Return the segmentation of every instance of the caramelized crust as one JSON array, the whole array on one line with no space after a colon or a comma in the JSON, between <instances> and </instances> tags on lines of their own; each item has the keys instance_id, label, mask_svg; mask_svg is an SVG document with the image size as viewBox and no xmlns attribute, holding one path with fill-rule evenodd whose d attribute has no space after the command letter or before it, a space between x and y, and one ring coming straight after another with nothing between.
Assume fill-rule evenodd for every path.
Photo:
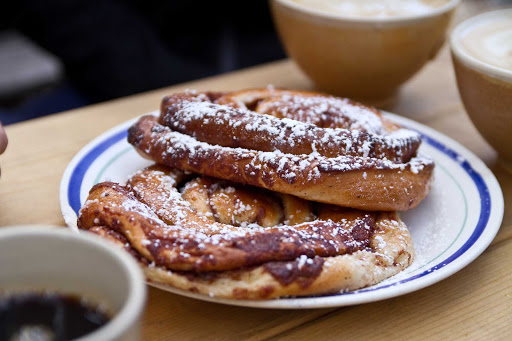
<instances>
[{"instance_id":1,"label":"caramelized crust","mask_svg":"<svg viewBox=\"0 0 512 341\"><path fill-rule=\"evenodd\" d=\"M103 236L129 252L140 262L150 280L183 289L217 296L244 299L262 299L292 295L324 294L342 290L350 290L373 284L396 273L409 265L413 257L412 243L407 230L395 213L374 213L309 202L290 196L183 172L161 166L153 166L136 173L125 186L108 182L99 184L92 188L88 199L80 211L78 223L79 227ZM265 222L270 226L264 227L259 222ZM234 221L234 225L224 223L230 220Z\"/></svg>"},{"instance_id":2,"label":"caramelized crust","mask_svg":"<svg viewBox=\"0 0 512 341\"><path fill-rule=\"evenodd\" d=\"M406 210L417 206L429 191L434 165L431 160L416 155L421 140L419 134L386 121L377 110L348 100L315 93L265 89L256 89L222 94L200 93L182 93L163 98L160 117L144 117L130 128L128 140L143 156L165 165L210 176L292 195L309 200L366 210Z\"/></svg>"},{"instance_id":3,"label":"caramelized crust","mask_svg":"<svg viewBox=\"0 0 512 341\"><path fill-rule=\"evenodd\" d=\"M271 93L264 92L254 111L240 108L240 102L234 99L239 96L228 95L218 98L216 103L211 103L209 98L203 94L180 94L166 97L163 101L159 123L168 126L173 130L192 136L200 141L215 145L234 148L238 147L266 152L278 151L295 155L317 153L326 157L334 157L343 155L382 158L398 162L407 162L414 156L421 142L420 136L414 132L406 130L387 131L382 124L382 118L374 111L348 100L310 93L296 93L275 90ZM236 104L236 109L217 103Z\"/></svg>"},{"instance_id":4,"label":"caramelized crust","mask_svg":"<svg viewBox=\"0 0 512 341\"><path fill-rule=\"evenodd\" d=\"M82 210L78 222L79 227L87 229L93 226L107 226L125 235L135 248L145 257L159 265L175 270L220 271L255 265L274 260L291 260L302 255L313 256L333 256L355 251L368 245L368 233L354 232L362 229L370 230L375 221L372 213L359 214L355 219L345 218L335 222L329 219L303 223L292 226L283 226L267 228L259 227L237 227L217 222L208 222L191 209L183 215L183 210L188 204L180 196L176 188L167 185L173 181L166 173L152 169L146 169L140 177L151 179L144 186L139 182L130 186L135 196L122 186L109 182L98 184L91 189L86 210ZM195 219L184 218L187 214L191 216L195 215ZM157 185L155 179L160 179ZM353 235L359 238L354 240Z\"/></svg>"},{"instance_id":5,"label":"caramelized crust","mask_svg":"<svg viewBox=\"0 0 512 341\"><path fill-rule=\"evenodd\" d=\"M129 141L143 155L161 164L234 182L256 186L283 193L291 194L304 199L367 210L406 210L416 206L428 193L434 166L433 161L422 158L414 158L406 164L398 164L390 161L373 158L340 156L335 158L328 158L316 154L304 155L295 155L278 152L264 152L247 149L223 147L200 142L187 135L182 134L158 123L154 116L144 116L129 131Z\"/></svg>"}]
</instances>

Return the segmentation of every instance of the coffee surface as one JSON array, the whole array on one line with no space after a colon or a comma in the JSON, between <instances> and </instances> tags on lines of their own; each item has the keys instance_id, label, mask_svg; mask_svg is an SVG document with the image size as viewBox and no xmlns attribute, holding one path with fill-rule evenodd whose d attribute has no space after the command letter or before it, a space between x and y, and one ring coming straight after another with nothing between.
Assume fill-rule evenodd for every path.
<instances>
[{"instance_id":1,"label":"coffee surface","mask_svg":"<svg viewBox=\"0 0 512 341\"><path fill-rule=\"evenodd\" d=\"M476 22L460 34L462 46L470 55L479 60L497 67L512 70L512 11L499 16L488 17Z\"/></svg>"},{"instance_id":2,"label":"coffee surface","mask_svg":"<svg viewBox=\"0 0 512 341\"><path fill-rule=\"evenodd\" d=\"M110 320L108 314L101 309L85 302L79 297L55 293L19 293L4 297L0 297L0 340L17 341L35 340L40 341L62 341L75 339L90 333L102 326Z\"/></svg>"},{"instance_id":3,"label":"coffee surface","mask_svg":"<svg viewBox=\"0 0 512 341\"><path fill-rule=\"evenodd\" d=\"M294 2L305 7L331 13L336 13L353 17L386 17L412 15L427 13L446 4L450 0L291 0Z\"/></svg>"}]
</instances>

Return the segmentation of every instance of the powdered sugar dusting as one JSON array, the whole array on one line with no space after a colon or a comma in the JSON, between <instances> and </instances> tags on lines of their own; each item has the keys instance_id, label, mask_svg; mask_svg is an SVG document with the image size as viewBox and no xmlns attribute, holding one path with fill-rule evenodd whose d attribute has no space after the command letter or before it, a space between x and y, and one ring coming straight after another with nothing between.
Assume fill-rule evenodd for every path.
<instances>
[{"instance_id":1,"label":"powdered sugar dusting","mask_svg":"<svg viewBox=\"0 0 512 341\"><path fill-rule=\"evenodd\" d=\"M216 141L212 133L217 131L222 132L222 141L252 149L264 147L266 151L279 150L287 153L300 154L318 153L329 157L343 155L383 158L400 161L415 151L420 142L419 134L409 130L402 129L384 134L381 120L376 114L365 108L350 104L340 99L330 99L335 104L330 104L329 98L321 100L315 97L296 97L294 104L316 100L307 108L308 116L302 113L305 109L295 109L280 105L281 111L294 110L293 119L287 117L279 118L254 112L249 110L230 107L213 103L182 100L177 106L181 109L167 113L166 121L173 130L192 135L200 140L208 139ZM330 125L337 128L323 128L308 122L310 117L321 117L326 112L331 114Z\"/></svg>"},{"instance_id":2,"label":"powdered sugar dusting","mask_svg":"<svg viewBox=\"0 0 512 341\"><path fill-rule=\"evenodd\" d=\"M427 165L431 164L431 160L421 156L414 158L407 164L398 164L391 161L374 158L347 156L341 156L330 158L326 158L314 153L309 155L296 155L284 153L279 151L269 152L262 152L241 148L222 147L198 141L192 137L171 130L167 127L163 127L157 131L152 132L150 138L152 146L159 146L165 150L163 158L167 155L187 154L189 158L210 160L220 159L223 155L228 154L236 160L245 160L246 166L240 170L250 175L258 171L277 171L277 175L285 182L294 182L300 178L313 182L320 177L321 172L342 172L375 168L380 169L413 169L417 172ZM149 154L151 150L144 150Z\"/></svg>"}]
</instances>

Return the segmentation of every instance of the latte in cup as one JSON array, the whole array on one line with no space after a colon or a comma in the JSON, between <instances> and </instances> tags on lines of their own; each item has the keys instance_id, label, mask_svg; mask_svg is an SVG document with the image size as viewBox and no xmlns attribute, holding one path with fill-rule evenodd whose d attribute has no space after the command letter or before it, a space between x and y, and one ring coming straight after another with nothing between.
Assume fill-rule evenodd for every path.
<instances>
[{"instance_id":1,"label":"latte in cup","mask_svg":"<svg viewBox=\"0 0 512 341\"><path fill-rule=\"evenodd\" d=\"M423 14L439 8L447 3L449 0L291 0L299 5L325 12L338 13L346 16L359 17L386 17Z\"/></svg>"},{"instance_id":2,"label":"latte in cup","mask_svg":"<svg viewBox=\"0 0 512 341\"><path fill-rule=\"evenodd\" d=\"M462 33L460 37L463 49L475 58L489 64L510 70L512 70L512 12L507 15L498 18L482 20L474 25L470 26Z\"/></svg>"},{"instance_id":3,"label":"latte in cup","mask_svg":"<svg viewBox=\"0 0 512 341\"><path fill-rule=\"evenodd\" d=\"M470 119L481 134L498 153L503 164L512 171L512 150L510 146L512 142L512 91L512 9L508 9L481 14L471 18L460 24L453 32L451 38L452 55L458 88L464 105Z\"/></svg>"}]
</instances>

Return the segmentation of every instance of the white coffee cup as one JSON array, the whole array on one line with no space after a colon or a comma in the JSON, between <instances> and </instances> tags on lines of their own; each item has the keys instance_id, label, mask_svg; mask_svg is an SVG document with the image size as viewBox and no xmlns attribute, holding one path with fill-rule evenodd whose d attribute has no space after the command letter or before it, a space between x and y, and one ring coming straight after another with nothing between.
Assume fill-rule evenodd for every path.
<instances>
[{"instance_id":1,"label":"white coffee cup","mask_svg":"<svg viewBox=\"0 0 512 341\"><path fill-rule=\"evenodd\" d=\"M0 228L0 291L5 292L18 292L47 291L78 296L107 308L112 314L112 319L97 330L78 339L82 341L103 340L140 340L139 321L145 304L146 290L143 275L137 264L128 254L96 236L85 232L77 234L68 230L47 226L14 226Z\"/></svg>"}]
</instances>

